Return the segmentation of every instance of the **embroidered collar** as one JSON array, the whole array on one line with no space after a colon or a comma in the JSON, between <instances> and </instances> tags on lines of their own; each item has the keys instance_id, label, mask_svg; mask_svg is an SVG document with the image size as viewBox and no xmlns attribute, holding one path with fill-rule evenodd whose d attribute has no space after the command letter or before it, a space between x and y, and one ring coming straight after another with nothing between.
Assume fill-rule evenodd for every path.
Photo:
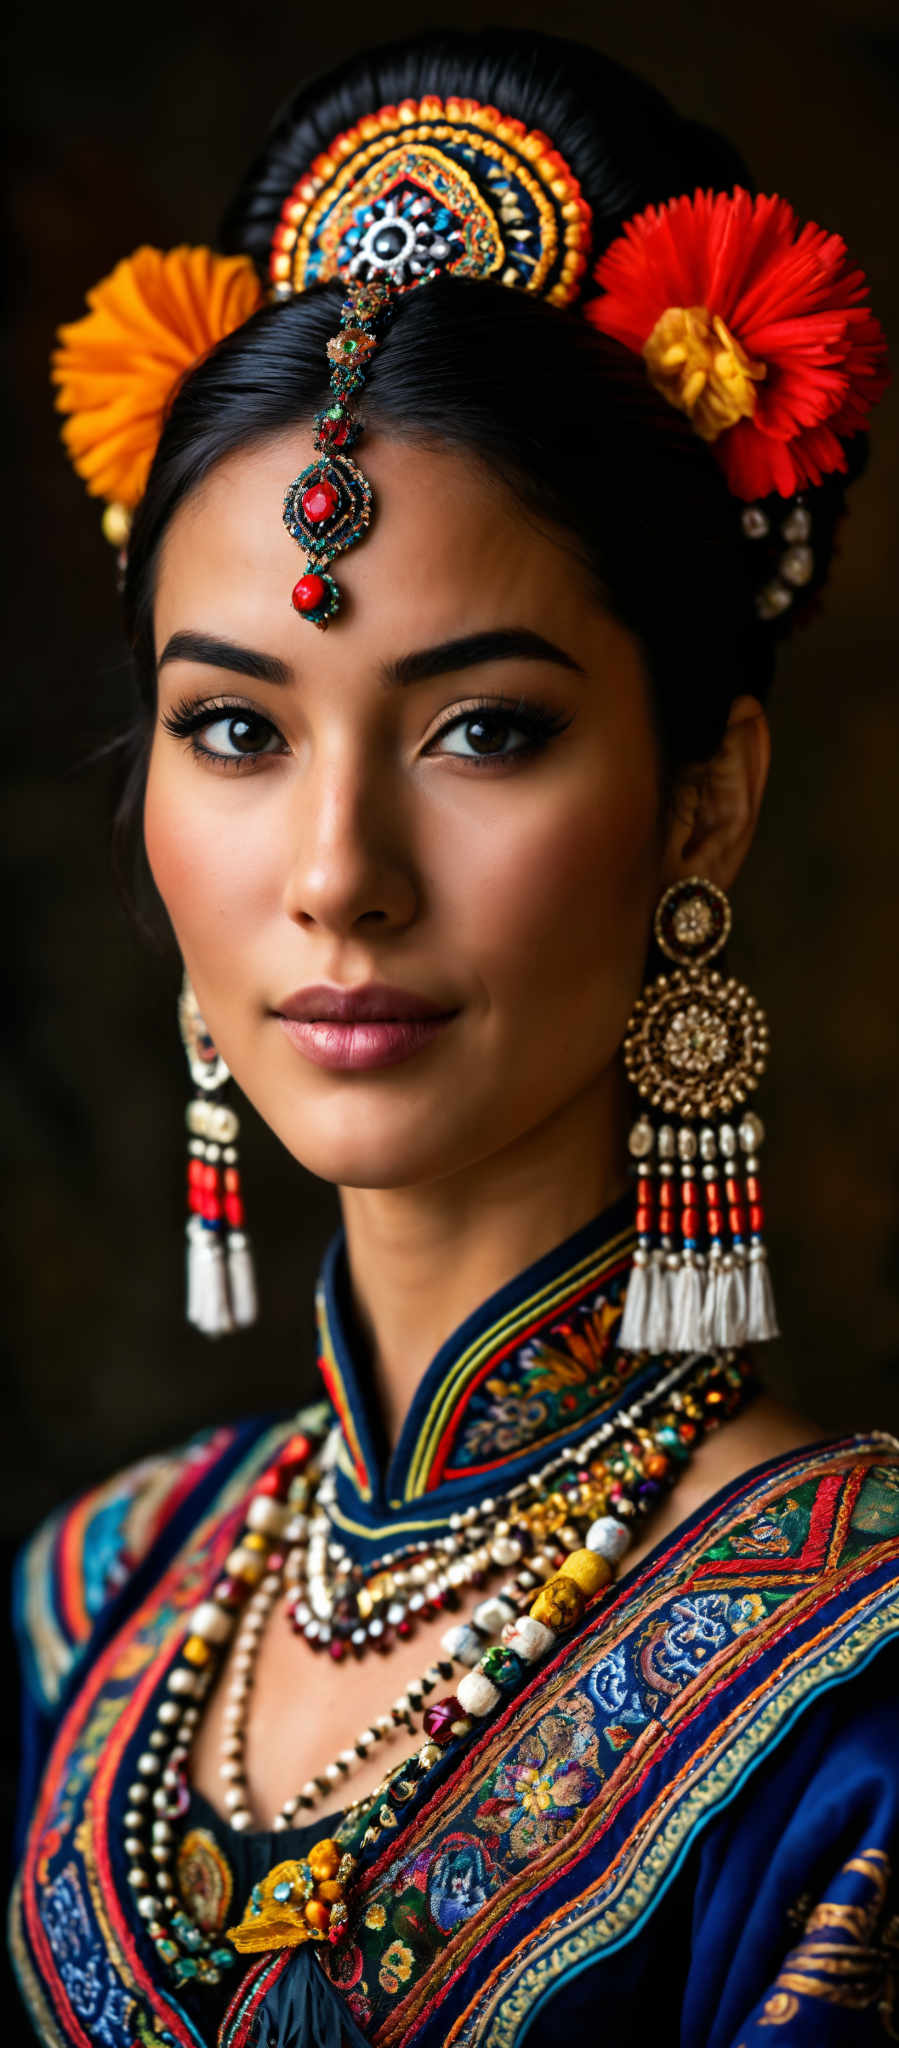
<instances>
[{"instance_id":1,"label":"embroidered collar","mask_svg":"<svg viewBox=\"0 0 899 2048\"><path fill-rule=\"evenodd\" d=\"M501 1470L504 1484L526 1475L566 1443L588 1432L658 1367L619 1353L614 1342L635 1243L631 1197L624 1196L496 1291L453 1331L425 1371L392 1457L385 1457L362 1344L354 1322L344 1228L338 1230L325 1253L316 1290L318 1362L341 1427L335 1522L365 1550L365 1538L393 1533L398 1539L431 1530L458 1508L491 1491L491 1478Z\"/></svg>"}]
</instances>

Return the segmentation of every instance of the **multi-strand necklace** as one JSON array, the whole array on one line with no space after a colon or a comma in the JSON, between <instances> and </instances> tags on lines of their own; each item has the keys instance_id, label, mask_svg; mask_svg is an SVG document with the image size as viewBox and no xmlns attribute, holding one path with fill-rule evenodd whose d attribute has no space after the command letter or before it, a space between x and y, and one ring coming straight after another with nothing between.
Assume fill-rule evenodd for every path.
<instances>
[{"instance_id":1,"label":"multi-strand necklace","mask_svg":"<svg viewBox=\"0 0 899 2048\"><path fill-rule=\"evenodd\" d=\"M407 1638L416 1622L455 1604L462 1589L510 1574L475 1607L470 1621L450 1626L441 1643L443 1654L319 1774L283 1804L271 1825L284 1832L350 1776L358 1762L422 1718L424 1739L415 1754L394 1765L378 1788L346 1809L337 1834L354 1845L357 1858L342 1857L332 1842L320 1843L325 1898L308 1872L302 1910L310 1939L338 1938L347 1916L341 1890L422 1782L442 1762L447 1746L462 1740L515 1690L612 1579L634 1540L635 1528L674 1483L705 1433L741 1408L753 1387L752 1367L731 1353L680 1361L594 1430L518 1484L452 1518L447 1533L425 1548L392 1550L363 1573L336 1540L327 1512L333 1495L331 1412L307 1411L272 1465L255 1484L241 1535L227 1558L223 1575L193 1613L129 1790L124 1832L129 1882L157 1955L176 1980L217 1983L236 1959L235 1948L202 1928L184 1904L173 1869L180 1823L186 1810L189 1757L205 1698L234 1637L220 1764L231 1825L244 1832L254 1824L243 1759L258 1646L273 1609L286 1592L290 1623L305 1635L315 1620L320 1646L357 1654ZM461 1667L455 1691L424 1704Z\"/></svg>"}]
</instances>

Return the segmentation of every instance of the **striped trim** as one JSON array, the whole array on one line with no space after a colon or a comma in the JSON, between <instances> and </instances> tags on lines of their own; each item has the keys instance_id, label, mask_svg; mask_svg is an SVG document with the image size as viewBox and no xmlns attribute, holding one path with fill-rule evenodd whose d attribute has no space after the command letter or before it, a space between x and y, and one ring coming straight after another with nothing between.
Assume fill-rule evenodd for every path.
<instances>
[{"instance_id":1,"label":"striped trim","mask_svg":"<svg viewBox=\"0 0 899 2048\"><path fill-rule=\"evenodd\" d=\"M319 1288L316 1293L316 1313L319 1337L319 1354L317 1362L342 1429L352 1463L353 1473L362 1499L369 1502L372 1497L372 1481L366 1465L353 1418L351 1404L338 1362L330 1330L324 1288Z\"/></svg>"}]
</instances>

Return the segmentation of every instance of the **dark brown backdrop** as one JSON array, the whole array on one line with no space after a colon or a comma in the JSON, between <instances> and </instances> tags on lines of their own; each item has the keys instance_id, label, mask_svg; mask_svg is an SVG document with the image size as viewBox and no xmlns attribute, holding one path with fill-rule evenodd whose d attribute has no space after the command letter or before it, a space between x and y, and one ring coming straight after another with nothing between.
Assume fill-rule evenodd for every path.
<instances>
[{"instance_id":1,"label":"dark brown backdrop","mask_svg":"<svg viewBox=\"0 0 899 2048\"><path fill-rule=\"evenodd\" d=\"M266 1310L258 1332L213 1346L181 1325L183 1072L174 1019L175 970L141 951L116 904L106 861L103 777L82 767L89 750L114 726L126 686L110 550L59 450L45 371L55 323L78 316L85 289L138 243L212 240L221 206L278 102L300 76L362 44L418 25L417 9L290 10L267 0L159 0L138 14L113 5L68 7L22 7L13 33L15 218L11 279L16 382L7 491L15 554L5 701L10 795L5 915L12 1032L9 1092L12 1375L1 1511L9 1539L67 1492L204 1421L300 1396L311 1385L310 1308L314 1270L337 1215L333 1190L299 1171L248 1112L245 1162ZM764 1091L773 1259L785 1336L771 1363L774 1378L828 1425L899 1424L893 1182L897 700L891 474L899 412L895 395L879 410L869 475L857 489L829 607L788 656L774 710L775 766L757 850L738 894L734 962L769 1009L775 1039L771 1074ZM802 213L844 232L872 279L874 308L899 337L899 287L888 269L899 197L895 147L896 20L885 0L760 0L727 16L718 0L647 0L638 8L510 5L491 12L595 41L656 80L681 106L730 130L765 188L784 191ZM453 20L477 24L478 11L463 1Z\"/></svg>"}]
</instances>

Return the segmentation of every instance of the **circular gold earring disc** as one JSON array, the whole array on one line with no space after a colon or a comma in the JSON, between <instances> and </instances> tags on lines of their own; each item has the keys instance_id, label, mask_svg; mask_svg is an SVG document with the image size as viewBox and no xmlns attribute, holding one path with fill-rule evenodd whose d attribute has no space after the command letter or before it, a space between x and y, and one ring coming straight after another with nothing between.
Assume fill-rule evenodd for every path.
<instances>
[{"instance_id":1,"label":"circular gold earring disc","mask_svg":"<svg viewBox=\"0 0 899 2048\"><path fill-rule=\"evenodd\" d=\"M672 885L663 895L655 915L654 933L661 950L679 965L703 965L721 951L730 932L732 920L729 901L725 893L714 884L698 876L691 876Z\"/></svg>"}]
</instances>

